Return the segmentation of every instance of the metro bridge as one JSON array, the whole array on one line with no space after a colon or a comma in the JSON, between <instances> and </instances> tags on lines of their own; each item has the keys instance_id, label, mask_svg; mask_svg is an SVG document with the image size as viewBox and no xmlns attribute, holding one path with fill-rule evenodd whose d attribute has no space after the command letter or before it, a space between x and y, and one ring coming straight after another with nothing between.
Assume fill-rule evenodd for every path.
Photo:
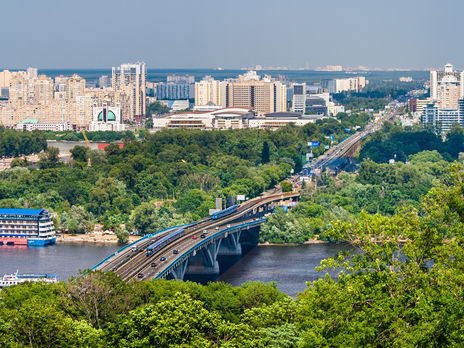
<instances>
[{"instance_id":1,"label":"metro bridge","mask_svg":"<svg viewBox=\"0 0 464 348\"><path fill-rule=\"evenodd\" d=\"M260 225L266 221L266 216L273 212L276 206L288 201L298 201L300 194L296 192L281 193L277 192L267 192L261 196L250 200L240 205L229 214L215 219L209 217L187 225L173 227L144 237L130 244L109 256L96 265L92 270L113 271L126 281L133 280L144 280L162 278L183 280L186 275L201 276L211 276L220 274L218 256L241 256L243 243L257 244L257 238L251 238L253 234L257 235Z\"/></svg>"}]
</instances>

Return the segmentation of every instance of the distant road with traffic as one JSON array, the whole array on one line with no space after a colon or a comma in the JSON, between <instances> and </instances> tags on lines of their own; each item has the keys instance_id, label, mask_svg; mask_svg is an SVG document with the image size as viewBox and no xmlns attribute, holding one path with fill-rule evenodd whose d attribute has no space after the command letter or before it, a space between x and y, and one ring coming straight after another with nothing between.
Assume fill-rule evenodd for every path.
<instances>
[{"instance_id":1,"label":"distant road with traffic","mask_svg":"<svg viewBox=\"0 0 464 348\"><path fill-rule=\"evenodd\" d=\"M365 137L381 129L384 121L392 119L398 115L395 113L387 113L374 121L368 123L363 130L359 131L348 137L338 144L334 146L309 164L305 165L300 174L303 176L309 176L320 170L321 172L329 165L338 159L344 157L349 152L351 148L359 142Z\"/></svg>"}]
</instances>

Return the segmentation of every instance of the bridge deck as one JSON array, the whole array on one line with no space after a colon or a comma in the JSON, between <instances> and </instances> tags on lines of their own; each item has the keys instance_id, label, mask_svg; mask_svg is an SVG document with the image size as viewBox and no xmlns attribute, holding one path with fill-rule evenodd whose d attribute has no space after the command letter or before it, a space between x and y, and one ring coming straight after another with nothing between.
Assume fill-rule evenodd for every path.
<instances>
[{"instance_id":1,"label":"bridge deck","mask_svg":"<svg viewBox=\"0 0 464 348\"><path fill-rule=\"evenodd\" d=\"M206 219L184 226L185 232L184 236L168 244L160 250L147 258L145 249L151 244L168 233L179 227L173 227L141 239L111 255L92 269L106 271L113 271L119 275L125 280L135 279L140 280L156 278L164 275L182 259L189 257L197 250L215 238L220 238L230 230L237 226L253 223L257 220L253 212L255 212L261 207L274 202L299 197L299 192L292 192L288 193L267 193L241 204L234 213L217 220ZM205 229L207 231L206 238L199 238ZM178 254L173 254L174 249L178 249ZM160 261L160 257L165 257L166 261ZM156 266L152 267L152 262L156 262ZM136 251L132 251L132 247L136 247ZM191 239L195 235L197 239ZM259 224L265 221L260 220Z\"/></svg>"}]
</instances>

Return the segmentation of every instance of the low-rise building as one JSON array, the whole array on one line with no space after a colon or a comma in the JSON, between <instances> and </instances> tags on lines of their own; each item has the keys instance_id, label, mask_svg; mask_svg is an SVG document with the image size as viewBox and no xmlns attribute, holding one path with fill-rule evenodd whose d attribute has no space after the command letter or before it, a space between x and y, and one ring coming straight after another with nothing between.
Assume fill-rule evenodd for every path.
<instances>
[{"instance_id":1,"label":"low-rise building","mask_svg":"<svg viewBox=\"0 0 464 348\"><path fill-rule=\"evenodd\" d=\"M68 122L54 123L40 123L38 119L25 119L17 124L15 128L18 130L27 131L37 130L50 131L67 131L73 129L71 122L67 121Z\"/></svg>"},{"instance_id":2,"label":"low-rise building","mask_svg":"<svg viewBox=\"0 0 464 348\"><path fill-rule=\"evenodd\" d=\"M276 112L274 113L269 113L262 117L256 117L249 120L248 125L249 128L257 128L261 129L265 128L276 129L292 124L299 126L303 126L309 123L314 123L320 119L327 118L323 115L303 115L299 113L289 112Z\"/></svg>"},{"instance_id":3,"label":"low-rise building","mask_svg":"<svg viewBox=\"0 0 464 348\"><path fill-rule=\"evenodd\" d=\"M154 124L154 129L173 128L215 129L242 129L248 127L248 120L254 116L253 110L249 108L223 108L223 109L201 112L196 111L192 112L180 113L167 115L163 117L157 117L153 118Z\"/></svg>"}]
</instances>

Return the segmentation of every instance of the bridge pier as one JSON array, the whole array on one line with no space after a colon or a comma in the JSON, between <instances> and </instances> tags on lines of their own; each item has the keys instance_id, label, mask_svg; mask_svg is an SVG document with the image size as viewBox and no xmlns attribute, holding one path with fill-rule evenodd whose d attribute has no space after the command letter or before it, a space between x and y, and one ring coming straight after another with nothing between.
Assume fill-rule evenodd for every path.
<instances>
[{"instance_id":1,"label":"bridge pier","mask_svg":"<svg viewBox=\"0 0 464 348\"><path fill-rule=\"evenodd\" d=\"M191 258L186 271L190 275L205 275L218 274L220 273L219 264L217 258L222 239L218 239L202 248L197 251L195 256Z\"/></svg>"},{"instance_id":2,"label":"bridge pier","mask_svg":"<svg viewBox=\"0 0 464 348\"><path fill-rule=\"evenodd\" d=\"M186 272L189 260L190 259L186 259L186 260L180 263L179 265L172 269L172 270L170 273L173 279L178 280L183 280Z\"/></svg>"},{"instance_id":3,"label":"bridge pier","mask_svg":"<svg viewBox=\"0 0 464 348\"><path fill-rule=\"evenodd\" d=\"M241 234L241 230L235 233L228 234L228 236L223 239L222 240L218 253L219 255L224 256L231 256L242 255L242 250L240 242L239 242Z\"/></svg>"}]
</instances>

